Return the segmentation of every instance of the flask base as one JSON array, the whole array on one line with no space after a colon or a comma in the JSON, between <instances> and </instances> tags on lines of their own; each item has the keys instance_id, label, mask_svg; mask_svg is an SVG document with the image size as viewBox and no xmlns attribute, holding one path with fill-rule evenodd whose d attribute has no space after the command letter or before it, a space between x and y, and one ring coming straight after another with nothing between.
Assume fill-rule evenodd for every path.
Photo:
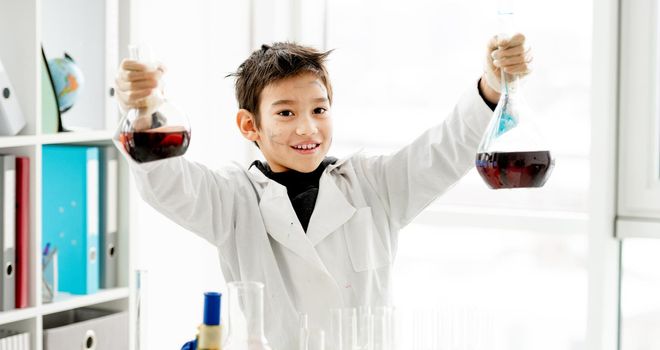
<instances>
[{"instance_id":1,"label":"flask base","mask_svg":"<svg viewBox=\"0 0 660 350\"><path fill-rule=\"evenodd\" d=\"M490 188L495 189L526 188L533 188L542 187L549 177L554 166L554 160L551 156L550 151L532 151L528 152L506 152L478 153L475 162L478 171L482 178Z\"/></svg>"},{"instance_id":2,"label":"flask base","mask_svg":"<svg viewBox=\"0 0 660 350\"><path fill-rule=\"evenodd\" d=\"M188 147L190 139L190 132L182 128L170 127L159 128L142 131L120 133L119 140L129 155L137 162L142 163L183 155L186 151Z\"/></svg>"}]
</instances>

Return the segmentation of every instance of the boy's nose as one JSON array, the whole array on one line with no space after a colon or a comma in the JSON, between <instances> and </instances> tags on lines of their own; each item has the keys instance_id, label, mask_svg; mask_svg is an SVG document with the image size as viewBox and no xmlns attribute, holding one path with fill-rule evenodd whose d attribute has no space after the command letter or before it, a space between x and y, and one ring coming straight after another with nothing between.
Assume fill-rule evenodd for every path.
<instances>
[{"instance_id":1,"label":"boy's nose","mask_svg":"<svg viewBox=\"0 0 660 350\"><path fill-rule=\"evenodd\" d=\"M297 126L296 130L296 134L300 136L311 135L315 134L318 132L318 128L312 116L306 116L302 118L300 118L300 121Z\"/></svg>"}]
</instances>

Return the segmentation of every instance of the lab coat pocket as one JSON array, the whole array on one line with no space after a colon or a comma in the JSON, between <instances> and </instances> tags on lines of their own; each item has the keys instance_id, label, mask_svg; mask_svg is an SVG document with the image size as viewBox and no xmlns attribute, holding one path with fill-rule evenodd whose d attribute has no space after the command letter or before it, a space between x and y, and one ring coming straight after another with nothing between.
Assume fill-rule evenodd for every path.
<instances>
[{"instance_id":1,"label":"lab coat pocket","mask_svg":"<svg viewBox=\"0 0 660 350\"><path fill-rule=\"evenodd\" d=\"M389 253L374 223L370 206L357 210L353 216L344 226L344 232L351 261L356 272L360 272L379 268L388 265L391 261Z\"/></svg>"}]
</instances>

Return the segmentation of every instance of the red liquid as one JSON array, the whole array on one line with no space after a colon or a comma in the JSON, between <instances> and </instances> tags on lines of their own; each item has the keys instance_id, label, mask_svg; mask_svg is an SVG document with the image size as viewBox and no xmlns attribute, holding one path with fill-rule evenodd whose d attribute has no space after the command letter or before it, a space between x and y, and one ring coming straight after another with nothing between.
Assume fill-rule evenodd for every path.
<instances>
[{"instance_id":1,"label":"red liquid","mask_svg":"<svg viewBox=\"0 0 660 350\"><path fill-rule=\"evenodd\" d=\"M191 133L179 127L164 127L137 132L125 132L120 134L119 139L122 144L131 157L136 161L140 163L148 162L156 160L183 155L186 151L188 147Z\"/></svg>"},{"instance_id":2,"label":"red liquid","mask_svg":"<svg viewBox=\"0 0 660 350\"><path fill-rule=\"evenodd\" d=\"M477 154L476 161L476 167L479 173L484 180L492 189L515 188L527 188L542 187L549 177L554 166L554 160L551 156L549 151L535 151L533 152L504 152L482 153Z\"/></svg>"}]
</instances>

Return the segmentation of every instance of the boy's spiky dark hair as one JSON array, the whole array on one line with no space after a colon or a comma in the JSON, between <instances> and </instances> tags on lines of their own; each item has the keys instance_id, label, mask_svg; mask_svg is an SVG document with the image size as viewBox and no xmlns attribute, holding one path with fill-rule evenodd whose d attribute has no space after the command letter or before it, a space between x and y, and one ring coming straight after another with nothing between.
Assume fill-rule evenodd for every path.
<instances>
[{"instance_id":1,"label":"boy's spiky dark hair","mask_svg":"<svg viewBox=\"0 0 660 350\"><path fill-rule=\"evenodd\" d=\"M276 81L306 72L315 73L325 86L328 94L329 103L332 103L332 89L325 63L327 57L332 51L321 52L313 48L289 42L277 42L270 45L262 45L260 49L256 50L241 64L236 72L227 76L236 78L235 87L236 98L241 109L245 109L252 113L256 118L255 122L256 126L260 126L259 108L260 94L266 86Z\"/></svg>"}]
</instances>

